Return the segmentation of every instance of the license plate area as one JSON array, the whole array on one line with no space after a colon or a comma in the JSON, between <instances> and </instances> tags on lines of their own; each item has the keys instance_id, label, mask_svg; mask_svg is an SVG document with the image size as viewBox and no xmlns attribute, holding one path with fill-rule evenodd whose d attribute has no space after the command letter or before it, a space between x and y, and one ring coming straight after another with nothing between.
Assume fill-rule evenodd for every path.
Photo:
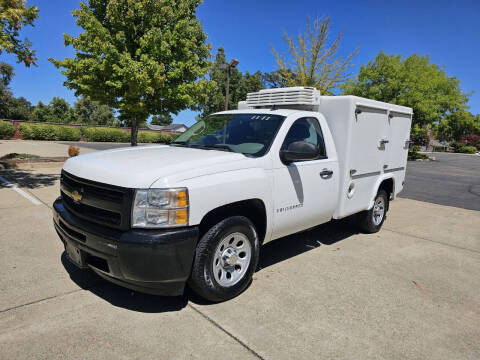
<instances>
[{"instance_id":1,"label":"license plate area","mask_svg":"<svg viewBox=\"0 0 480 360\"><path fill-rule=\"evenodd\" d=\"M71 242L67 241L65 245L65 249L67 254L67 256L72 263L78 267L82 268L86 268L85 255L86 254L73 244Z\"/></svg>"}]
</instances>

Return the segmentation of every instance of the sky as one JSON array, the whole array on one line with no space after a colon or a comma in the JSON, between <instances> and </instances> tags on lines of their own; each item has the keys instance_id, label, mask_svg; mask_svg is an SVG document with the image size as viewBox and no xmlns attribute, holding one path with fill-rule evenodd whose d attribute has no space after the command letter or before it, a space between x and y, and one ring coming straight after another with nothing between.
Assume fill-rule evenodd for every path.
<instances>
[{"instance_id":1,"label":"sky","mask_svg":"<svg viewBox=\"0 0 480 360\"><path fill-rule=\"evenodd\" d=\"M333 26L331 36L336 37L341 31L345 31L339 53L344 56L360 45L360 52L355 58L351 72L356 75L360 66L369 62L382 50L388 54L400 54L405 57L414 53L430 56L431 61L443 67L447 74L459 78L462 91L473 92L469 102L471 113L480 113L480 25L480 1L476 0L415 0L390 1L386 0L327 1L321 0L255 0L232 1L218 0L205 0L198 8L197 15L212 46L212 54L220 46L224 46L228 60L236 57L239 61L238 70L253 72L257 71L268 72L276 69L276 63L271 51L272 46L281 52L287 50L282 38L284 30L291 35L297 35L304 31L308 17L331 16ZM0 59L14 65L16 75L10 86L16 97L23 96L34 105L40 101L47 103L55 96L63 97L72 104L75 100L74 93L63 86L64 76L48 61L49 57L60 59L73 55L73 48L64 46L63 34L77 35L83 30L77 27L70 11L79 7L79 0L28 0L27 4L39 6L40 12L34 28L27 28L22 32L33 44L39 58L38 67L25 68L24 64L15 64L15 57L4 53ZM174 116L174 123L194 124L195 113L187 110Z\"/></svg>"}]
</instances>

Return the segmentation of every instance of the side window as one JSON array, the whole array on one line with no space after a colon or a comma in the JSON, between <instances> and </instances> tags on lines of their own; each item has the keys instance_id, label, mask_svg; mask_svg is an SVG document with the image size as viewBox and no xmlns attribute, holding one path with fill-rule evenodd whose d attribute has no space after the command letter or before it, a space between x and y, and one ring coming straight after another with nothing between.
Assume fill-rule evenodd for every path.
<instances>
[{"instance_id":1,"label":"side window","mask_svg":"<svg viewBox=\"0 0 480 360\"><path fill-rule=\"evenodd\" d=\"M286 136L281 148L283 150L287 150L290 144L297 141L305 141L313 144L317 146L320 152L320 157L327 158L323 136L319 123L317 119L312 117L307 117L305 118L301 118L297 120L293 123Z\"/></svg>"}]
</instances>

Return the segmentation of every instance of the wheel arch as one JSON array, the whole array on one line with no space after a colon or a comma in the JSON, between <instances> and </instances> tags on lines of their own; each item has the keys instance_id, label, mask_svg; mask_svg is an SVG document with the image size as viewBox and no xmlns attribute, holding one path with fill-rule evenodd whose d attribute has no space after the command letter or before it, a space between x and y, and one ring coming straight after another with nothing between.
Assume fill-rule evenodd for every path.
<instances>
[{"instance_id":1,"label":"wheel arch","mask_svg":"<svg viewBox=\"0 0 480 360\"><path fill-rule=\"evenodd\" d=\"M387 199L389 200L393 200L395 195L395 178L392 176L383 176L385 177L380 177L377 181L373 189L373 193L371 195L371 201L370 201L368 209L371 209L373 206L375 197L380 190L384 190L387 194ZM387 211L388 209L388 205L387 205Z\"/></svg>"},{"instance_id":2,"label":"wheel arch","mask_svg":"<svg viewBox=\"0 0 480 360\"><path fill-rule=\"evenodd\" d=\"M232 216L243 216L249 219L254 225L260 240L260 244L264 242L267 230L267 216L266 207L262 199L256 198L238 201L223 205L211 210L204 215L199 225L200 233L200 237L208 231L212 226L225 219Z\"/></svg>"}]
</instances>

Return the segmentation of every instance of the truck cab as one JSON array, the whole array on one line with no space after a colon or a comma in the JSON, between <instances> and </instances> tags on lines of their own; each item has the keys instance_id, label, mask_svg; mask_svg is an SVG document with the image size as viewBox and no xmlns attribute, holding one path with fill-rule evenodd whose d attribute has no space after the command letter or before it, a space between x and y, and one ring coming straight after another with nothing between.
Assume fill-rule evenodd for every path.
<instances>
[{"instance_id":1,"label":"truck cab","mask_svg":"<svg viewBox=\"0 0 480 360\"><path fill-rule=\"evenodd\" d=\"M143 292L166 295L180 295L187 283L198 294L211 301L224 301L240 294L250 283L257 264L262 244L355 213L362 231L375 232L381 229L390 202L403 187L411 117L411 109L354 97L324 97L314 88L286 88L263 90L249 95L237 110L216 113L198 121L171 144L119 149L84 155L69 159L64 165L61 178L61 196L54 202L54 222L56 230L65 246L67 257L78 266L91 269L109 281Z\"/></svg>"}]
</instances>

